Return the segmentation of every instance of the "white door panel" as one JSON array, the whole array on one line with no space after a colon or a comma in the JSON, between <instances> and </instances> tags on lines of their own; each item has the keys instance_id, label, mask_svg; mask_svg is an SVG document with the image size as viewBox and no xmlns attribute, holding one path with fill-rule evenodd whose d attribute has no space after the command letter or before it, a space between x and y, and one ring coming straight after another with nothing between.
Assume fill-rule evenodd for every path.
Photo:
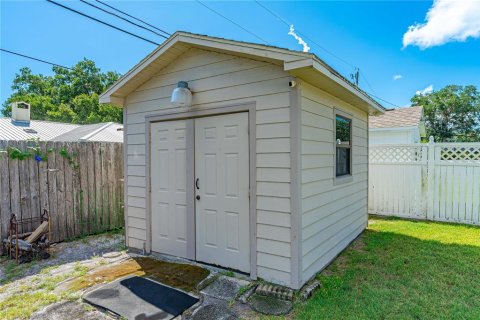
<instances>
[{"instance_id":1,"label":"white door panel","mask_svg":"<svg viewBox=\"0 0 480 320\"><path fill-rule=\"evenodd\" d=\"M187 258L187 232L186 228L187 214L187 179L186 175L187 161L187 153L186 120L177 121L160 122L151 124L151 150L150 155L151 179L151 207L152 219L151 223L152 243L152 251L164 253Z\"/></svg>"},{"instance_id":2,"label":"white door panel","mask_svg":"<svg viewBox=\"0 0 480 320\"><path fill-rule=\"evenodd\" d=\"M196 260L236 269L246 272L250 272L249 225L249 169L248 116L247 112L235 114L200 118L195 120L195 174L198 180L196 191L195 209L196 215Z\"/></svg>"}]
</instances>

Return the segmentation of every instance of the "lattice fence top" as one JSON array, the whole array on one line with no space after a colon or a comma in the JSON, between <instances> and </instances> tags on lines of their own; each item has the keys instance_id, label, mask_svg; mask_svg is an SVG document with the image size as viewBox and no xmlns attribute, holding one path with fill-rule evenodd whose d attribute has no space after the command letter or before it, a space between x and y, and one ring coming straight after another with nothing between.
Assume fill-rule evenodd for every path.
<instances>
[{"instance_id":1,"label":"lattice fence top","mask_svg":"<svg viewBox=\"0 0 480 320\"><path fill-rule=\"evenodd\" d=\"M480 145L475 145L443 146L439 146L440 150L440 161L453 161L457 162L462 161L480 161Z\"/></svg>"},{"instance_id":2,"label":"lattice fence top","mask_svg":"<svg viewBox=\"0 0 480 320\"><path fill-rule=\"evenodd\" d=\"M427 146L403 146L400 145L396 146L369 146L369 161L373 163L413 163L425 161L428 159L424 159L423 150Z\"/></svg>"}]
</instances>

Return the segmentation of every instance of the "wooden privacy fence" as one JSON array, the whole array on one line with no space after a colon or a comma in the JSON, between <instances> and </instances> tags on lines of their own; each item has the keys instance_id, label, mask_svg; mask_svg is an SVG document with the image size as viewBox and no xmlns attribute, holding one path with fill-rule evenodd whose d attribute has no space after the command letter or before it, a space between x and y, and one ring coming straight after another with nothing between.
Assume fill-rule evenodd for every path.
<instances>
[{"instance_id":1,"label":"wooden privacy fence","mask_svg":"<svg viewBox=\"0 0 480 320\"><path fill-rule=\"evenodd\" d=\"M432 138L429 144L382 145L369 147L369 213L395 216L480 225L480 143L434 143Z\"/></svg>"},{"instance_id":2,"label":"wooden privacy fence","mask_svg":"<svg viewBox=\"0 0 480 320\"><path fill-rule=\"evenodd\" d=\"M52 242L56 242L75 237L102 232L124 226L123 205L123 143L85 142L46 142L24 141L0 141L0 231L2 239L6 237L11 213L15 213L19 219L39 216L44 207L50 214ZM30 232L33 226L25 226L21 232Z\"/></svg>"}]
</instances>

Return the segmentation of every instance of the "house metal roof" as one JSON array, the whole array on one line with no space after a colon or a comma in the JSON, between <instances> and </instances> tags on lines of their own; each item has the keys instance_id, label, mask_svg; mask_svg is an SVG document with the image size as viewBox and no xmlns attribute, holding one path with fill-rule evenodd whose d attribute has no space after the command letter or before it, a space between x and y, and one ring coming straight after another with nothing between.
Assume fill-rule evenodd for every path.
<instances>
[{"instance_id":1,"label":"house metal roof","mask_svg":"<svg viewBox=\"0 0 480 320\"><path fill-rule=\"evenodd\" d=\"M16 121L11 118L0 118L0 140L18 140L39 139L45 141L51 140L56 137L79 127L80 125L37 120L31 120L30 123L20 122Z\"/></svg>"},{"instance_id":2,"label":"house metal roof","mask_svg":"<svg viewBox=\"0 0 480 320\"><path fill-rule=\"evenodd\" d=\"M63 123L39 120L31 120L29 123L16 121L11 118L0 118L0 140L21 140L38 139L44 141L94 141L117 142L123 142L123 125L111 122L88 125L83 125Z\"/></svg>"},{"instance_id":3,"label":"house metal roof","mask_svg":"<svg viewBox=\"0 0 480 320\"><path fill-rule=\"evenodd\" d=\"M382 115L369 117L369 128L372 129L388 128L409 127L418 126L423 119L423 108L420 106L415 106L411 107L407 107L389 110L388 110Z\"/></svg>"}]
</instances>

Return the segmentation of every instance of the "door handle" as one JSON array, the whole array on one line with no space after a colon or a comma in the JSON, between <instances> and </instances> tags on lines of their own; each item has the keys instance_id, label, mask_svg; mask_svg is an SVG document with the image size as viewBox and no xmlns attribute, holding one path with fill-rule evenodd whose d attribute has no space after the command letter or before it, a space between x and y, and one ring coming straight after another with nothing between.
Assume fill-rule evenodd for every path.
<instances>
[{"instance_id":1,"label":"door handle","mask_svg":"<svg viewBox=\"0 0 480 320\"><path fill-rule=\"evenodd\" d=\"M201 196L200 198L200 195L197 195L196 198L198 200L200 200Z\"/></svg>"},{"instance_id":2,"label":"door handle","mask_svg":"<svg viewBox=\"0 0 480 320\"><path fill-rule=\"evenodd\" d=\"M195 182L196 189L199 190L200 189L199 186L199 178L197 178Z\"/></svg>"}]
</instances>

